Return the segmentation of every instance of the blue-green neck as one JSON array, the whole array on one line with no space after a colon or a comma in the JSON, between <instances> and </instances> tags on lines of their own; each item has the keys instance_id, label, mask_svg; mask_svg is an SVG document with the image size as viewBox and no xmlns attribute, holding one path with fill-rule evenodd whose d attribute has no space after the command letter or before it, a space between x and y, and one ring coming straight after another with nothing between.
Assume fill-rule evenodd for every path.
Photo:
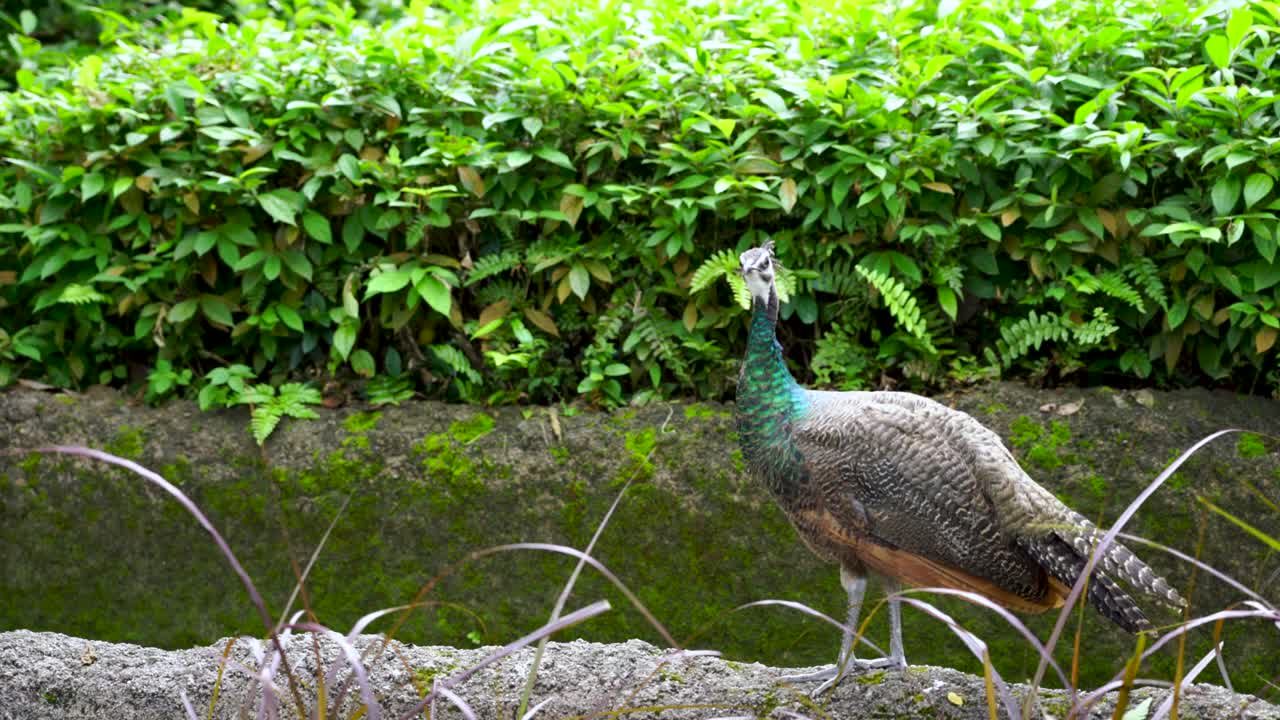
<instances>
[{"instance_id":1,"label":"blue-green neck","mask_svg":"<svg viewBox=\"0 0 1280 720\"><path fill-rule=\"evenodd\" d=\"M736 403L736 418L740 444L748 467L763 479L773 492L783 498L792 496L804 479L802 459L792 439L792 426L800 418L806 404L804 392L787 368L776 335L776 305L757 300L754 304L746 352L738 380Z\"/></svg>"}]
</instances>

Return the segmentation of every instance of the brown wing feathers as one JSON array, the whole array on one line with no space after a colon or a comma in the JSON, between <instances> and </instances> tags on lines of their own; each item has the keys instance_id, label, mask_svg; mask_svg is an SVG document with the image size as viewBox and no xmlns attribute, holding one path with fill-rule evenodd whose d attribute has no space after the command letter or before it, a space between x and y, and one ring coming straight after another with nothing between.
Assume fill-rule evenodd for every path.
<instances>
[{"instance_id":1,"label":"brown wing feathers","mask_svg":"<svg viewBox=\"0 0 1280 720\"><path fill-rule=\"evenodd\" d=\"M795 433L812 485L811 502L787 509L810 545L829 558L867 567L911 585L944 587L978 593L1008 608L1033 613L1061 606L1100 534L1095 526L1062 504L1023 473L996 437L971 418L923 398L892 393L842 394L830 408L819 402ZM1090 579L1087 598L1105 616L1130 633L1151 628L1151 622L1115 580L1122 580L1174 607L1183 602L1174 589L1124 547L1116 544L1101 558ZM814 393L822 401L837 394Z\"/></svg>"}]
</instances>

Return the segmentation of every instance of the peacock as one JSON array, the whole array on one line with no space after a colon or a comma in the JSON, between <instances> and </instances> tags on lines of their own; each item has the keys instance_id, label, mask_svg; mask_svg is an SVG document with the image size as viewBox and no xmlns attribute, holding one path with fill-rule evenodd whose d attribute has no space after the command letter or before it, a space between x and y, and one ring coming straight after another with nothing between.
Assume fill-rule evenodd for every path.
<instances>
[{"instance_id":1,"label":"peacock","mask_svg":"<svg viewBox=\"0 0 1280 720\"><path fill-rule=\"evenodd\" d=\"M828 392L802 388L788 371L776 335L778 304L774 248L771 241L740 254L741 271L752 299L748 344L737 383L736 424L747 469L767 486L805 544L822 559L838 564L848 603L845 630L835 666L786 680L823 681L815 695L835 685L848 669L905 668L899 602L892 596L900 585L944 587L977 593L1013 611L1036 613L1061 606L1102 536L1097 527L1028 477L998 436L971 416L924 397L905 392ZM1131 634L1151 629L1151 622L1118 581L1122 581L1170 607L1181 608L1185 603L1175 589L1124 546L1113 542L1099 559L1088 583L1087 599L1104 616ZM854 658L852 644L870 570L884 578L889 592L890 650L888 657L864 661Z\"/></svg>"}]
</instances>

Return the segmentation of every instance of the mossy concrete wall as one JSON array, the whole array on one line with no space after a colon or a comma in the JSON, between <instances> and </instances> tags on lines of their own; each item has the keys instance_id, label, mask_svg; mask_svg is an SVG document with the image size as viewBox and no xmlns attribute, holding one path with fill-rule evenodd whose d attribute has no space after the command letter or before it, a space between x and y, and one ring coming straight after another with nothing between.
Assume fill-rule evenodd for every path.
<instances>
[{"instance_id":1,"label":"mossy concrete wall","mask_svg":"<svg viewBox=\"0 0 1280 720\"><path fill-rule=\"evenodd\" d=\"M548 542L583 547L624 482L634 480L595 552L687 646L719 648L729 658L796 667L831 661L839 640L830 627L776 606L732 612L737 605L765 598L797 600L839 617L843 599L835 571L810 557L771 500L743 471L728 405L666 405L569 417L546 408L484 408L424 402L377 410L333 409L315 421L286 421L260 454L241 411L202 413L186 402L148 409L110 392L62 396L15 389L0 395L0 449L78 442L136 459L176 483L211 517L278 614L307 558L344 502L349 502L307 582L307 601L323 623L343 630L366 612L411 601L425 584L478 549L511 542ZM205 533L167 496L125 471L64 457L0 457L0 630L22 628L173 648L205 644L234 632L262 632L246 595ZM1280 434L1280 403L1200 390L1144 396L1100 390L1047 393L999 383L941 399L975 415L1005 437L1034 476L1087 516L1110 521L1179 452L1213 430L1229 426ZM1203 508L1197 494L1273 535L1280 535L1280 452L1265 438L1228 436L1197 456L1143 510L1129 530L1196 555L1276 601L1280 560L1261 543ZM508 641L544 622L574 560L546 552L519 551L466 562L442 578L425 599L445 604L417 613L396 635L407 642L470 646ZM1227 626L1227 659L1239 689L1256 690L1280 668L1275 630L1259 624ZM569 633L600 642L659 637L597 573L586 572L572 604L607 597L617 609ZM1010 680L1028 676L1034 668L1035 654L987 611L942 601L945 610L990 642L995 662ZM1133 647L1131 638L1103 624L1090 610L1083 623L1081 682L1094 685L1116 673ZM908 659L973 671L978 666L946 629L919 613L905 611ZM1198 616L1240 601L1240 594L1201 573L1194 578L1193 611ZM1191 568L1149 548L1141 552L1185 591L1193 583ZM1187 651L1197 658L1209 642L1203 632ZM886 623L876 617L871 639L885 641ZM1030 626L1046 637L1052 619L1038 618ZM1156 674L1174 665L1170 653L1157 659ZM1059 656L1070 663L1070 638Z\"/></svg>"}]
</instances>

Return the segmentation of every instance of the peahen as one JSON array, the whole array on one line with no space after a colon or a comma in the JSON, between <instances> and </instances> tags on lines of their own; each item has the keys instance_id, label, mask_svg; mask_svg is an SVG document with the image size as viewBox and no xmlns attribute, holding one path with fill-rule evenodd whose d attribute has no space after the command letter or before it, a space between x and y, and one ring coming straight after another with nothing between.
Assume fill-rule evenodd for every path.
<instances>
[{"instance_id":1,"label":"peahen","mask_svg":"<svg viewBox=\"0 0 1280 720\"><path fill-rule=\"evenodd\" d=\"M851 628L856 628L869 569L884 577L891 592L901 583L974 591L1014 611L1035 613L1061 606L1101 536L1100 530L1030 478L1017 463L999 437L972 417L924 397L902 392L826 392L801 388L787 369L776 335L778 304L772 241L740 255L741 270L753 302L747 350L738 380L736 423L747 468L767 486L807 546L822 559L839 564L841 581L848 595L848 618L837 665L790 681L825 680L815 695L837 683L846 668L905 667L899 602L890 596L890 656L873 660L854 659ZM1152 624L1117 581L1123 581L1175 609L1185 603L1176 591L1124 546L1112 543L1098 562L1088 584L1088 601L1106 617L1130 633L1150 629Z\"/></svg>"}]
</instances>

